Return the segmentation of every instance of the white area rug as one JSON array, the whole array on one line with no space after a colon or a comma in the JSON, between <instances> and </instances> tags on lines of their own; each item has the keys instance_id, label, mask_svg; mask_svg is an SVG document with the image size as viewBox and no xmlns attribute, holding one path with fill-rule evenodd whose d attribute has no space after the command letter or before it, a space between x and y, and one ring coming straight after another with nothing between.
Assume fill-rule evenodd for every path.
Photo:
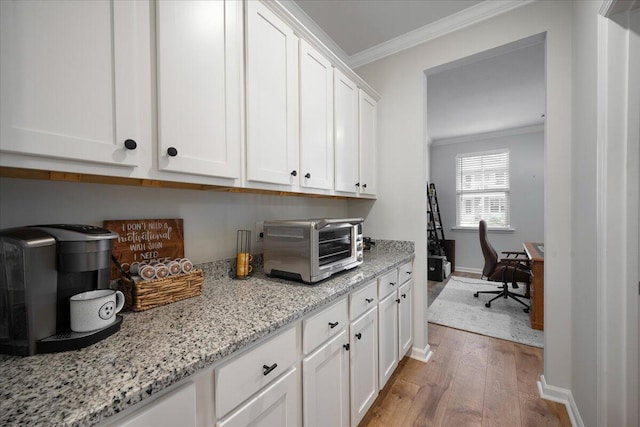
<instances>
[{"instance_id":1,"label":"white area rug","mask_svg":"<svg viewBox=\"0 0 640 427\"><path fill-rule=\"evenodd\" d=\"M473 297L474 292L497 290L498 283L468 278L452 276L440 294L428 309L428 321L434 323L481 334L537 347L544 347L543 332L530 328L529 314L523 312L524 306L510 299L500 298L491 303L491 308L485 307L485 303L497 295L480 294L478 298ZM517 292L521 294L524 290L522 286Z\"/></svg>"}]
</instances>

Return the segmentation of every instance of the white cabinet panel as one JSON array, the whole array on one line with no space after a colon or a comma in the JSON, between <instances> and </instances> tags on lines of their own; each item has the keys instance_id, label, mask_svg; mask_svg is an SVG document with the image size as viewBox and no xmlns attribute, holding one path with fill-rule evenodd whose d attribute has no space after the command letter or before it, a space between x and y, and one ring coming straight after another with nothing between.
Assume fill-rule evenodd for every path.
<instances>
[{"instance_id":1,"label":"white cabinet panel","mask_svg":"<svg viewBox=\"0 0 640 427\"><path fill-rule=\"evenodd\" d=\"M240 177L242 52L242 3L233 1L165 1L157 2L157 29L159 144L158 156L159 168L163 170L229 178Z\"/></svg>"},{"instance_id":2,"label":"white cabinet panel","mask_svg":"<svg viewBox=\"0 0 640 427\"><path fill-rule=\"evenodd\" d=\"M377 191L376 178L376 147L377 105L376 101L360 89L359 92L359 180L360 184L359 189L359 194L364 195L375 196Z\"/></svg>"},{"instance_id":3,"label":"white cabinet panel","mask_svg":"<svg viewBox=\"0 0 640 427\"><path fill-rule=\"evenodd\" d=\"M400 301L398 312L399 350L399 358L404 357L411 347L413 342L413 325L412 320L413 316L412 297L412 290L413 280L409 280L398 289L398 298Z\"/></svg>"},{"instance_id":4,"label":"white cabinet panel","mask_svg":"<svg viewBox=\"0 0 640 427\"><path fill-rule=\"evenodd\" d=\"M125 148L125 141L129 139L136 141L136 91L134 74L137 58L134 47L137 22L134 2L110 1L8 1L0 1L0 99L0 151L123 166L138 166L138 150Z\"/></svg>"},{"instance_id":5,"label":"white cabinet panel","mask_svg":"<svg viewBox=\"0 0 640 427\"><path fill-rule=\"evenodd\" d=\"M357 426L378 396L378 352L377 307L375 307L351 324L350 333L351 347L350 351L351 425Z\"/></svg>"},{"instance_id":6,"label":"white cabinet panel","mask_svg":"<svg viewBox=\"0 0 640 427\"><path fill-rule=\"evenodd\" d=\"M394 292L379 303L378 308L379 366L379 388L382 389L398 364L398 301L396 292Z\"/></svg>"},{"instance_id":7,"label":"white cabinet panel","mask_svg":"<svg viewBox=\"0 0 640 427\"><path fill-rule=\"evenodd\" d=\"M298 67L298 38L290 28L272 12L258 1L248 1L246 5L247 62L246 67L247 149L247 180L277 184L292 185L298 181Z\"/></svg>"},{"instance_id":8,"label":"white cabinet panel","mask_svg":"<svg viewBox=\"0 0 640 427\"><path fill-rule=\"evenodd\" d=\"M321 347L315 352L303 360L303 390L304 426L309 427L348 427L350 418L349 405L349 341L347 331L343 328L341 333Z\"/></svg>"},{"instance_id":9,"label":"white cabinet panel","mask_svg":"<svg viewBox=\"0 0 640 427\"><path fill-rule=\"evenodd\" d=\"M334 70L334 120L335 154L335 190L341 192L356 193L359 185L358 168L358 89L355 83L338 70Z\"/></svg>"},{"instance_id":10,"label":"white cabinet panel","mask_svg":"<svg viewBox=\"0 0 640 427\"><path fill-rule=\"evenodd\" d=\"M179 426L183 427L196 426L196 389L195 384L190 382L177 390L159 399L134 413L123 422L115 424L121 427L170 427Z\"/></svg>"},{"instance_id":11,"label":"white cabinet panel","mask_svg":"<svg viewBox=\"0 0 640 427\"><path fill-rule=\"evenodd\" d=\"M297 425L298 421L299 400L298 387L298 370L294 367L288 372L223 420L217 422L216 427L293 427Z\"/></svg>"},{"instance_id":12,"label":"white cabinet panel","mask_svg":"<svg viewBox=\"0 0 640 427\"><path fill-rule=\"evenodd\" d=\"M333 68L331 63L302 39L300 47L300 186L321 189L331 189L333 185L333 172L334 168L333 149Z\"/></svg>"}]
</instances>

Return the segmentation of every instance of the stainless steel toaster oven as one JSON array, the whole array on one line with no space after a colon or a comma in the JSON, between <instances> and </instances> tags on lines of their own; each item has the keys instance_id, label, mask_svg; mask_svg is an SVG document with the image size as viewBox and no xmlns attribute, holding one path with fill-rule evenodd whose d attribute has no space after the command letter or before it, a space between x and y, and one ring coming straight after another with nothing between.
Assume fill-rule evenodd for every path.
<instances>
[{"instance_id":1,"label":"stainless steel toaster oven","mask_svg":"<svg viewBox=\"0 0 640 427\"><path fill-rule=\"evenodd\" d=\"M362 232L363 218L349 218L345 219L321 219L264 221L264 269L266 274L311 283L317 282L326 278L337 272L353 268L363 263L363 236Z\"/></svg>"}]
</instances>

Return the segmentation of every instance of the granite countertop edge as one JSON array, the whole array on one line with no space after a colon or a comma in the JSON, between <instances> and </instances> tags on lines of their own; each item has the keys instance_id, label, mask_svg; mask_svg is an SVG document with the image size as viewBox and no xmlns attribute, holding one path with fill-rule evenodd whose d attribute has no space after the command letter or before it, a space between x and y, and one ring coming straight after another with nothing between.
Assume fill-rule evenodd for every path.
<instances>
[{"instance_id":1,"label":"granite countertop edge","mask_svg":"<svg viewBox=\"0 0 640 427\"><path fill-rule=\"evenodd\" d=\"M268 278L258 271L251 279L240 281L214 274L205 270L205 278L202 305L209 301L216 302L223 294L225 299L234 298L229 292L246 291L247 305L256 303L250 299L257 294L266 293L261 287L284 285L289 286L288 291L301 293L302 302L292 310L283 309L267 319L260 319L255 328L243 324L244 330L232 338L227 337L222 346L211 348L199 348L197 344L211 337L195 335L185 345L193 345L195 354L190 360L184 350L173 356L171 345L164 343L167 355L163 360L173 367L163 367L156 357L152 358L155 365L151 367L130 367L126 374L132 376L128 390L118 390L119 394L107 393L96 401L73 405L66 411L53 403L64 395L64 387L49 386L34 394L44 394L54 402L43 403L42 407L17 408L10 404L25 405L34 401L33 390L29 393L14 389L25 379L21 375L37 375L42 363L30 367L29 358L17 358L9 356L0 356L0 374L10 371L13 364L19 365L17 378L10 378L8 388L0 393L0 397L5 403L0 405L0 424L35 425L45 421L51 425L88 426L98 424L167 388L266 337L346 295L361 286L415 258L413 242L388 241L386 249L374 256L365 254L365 264L359 268L335 276L312 286L293 283L285 280ZM134 328L143 328L147 319L155 321L154 317L169 313L169 322L175 321L176 313L180 312L179 305L183 305L186 312L190 300L183 300L170 305L138 313L125 313L121 341L127 342L137 331L127 331L124 326L135 323ZM64 352L58 354L33 356L42 360L49 356L52 360L63 359ZM178 328L189 327L188 319L175 322ZM91 351L98 353L104 359L110 358L101 353L100 342ZM113 346L117 344L118 333L112 339L103 341ZM50 410L57 406L63 411L52 414ZM380 265L374 267L366 264L373 260ZM127 379L121 379L120 383L127 384ZM135 377L146 375L144 380ZM178 356L180 364L174 361ZM61 364L70 363L65 359ZM158 339L157 332L152 337ZM86 350L79 350L80 354Z\"/></svg>"}]
</instances>

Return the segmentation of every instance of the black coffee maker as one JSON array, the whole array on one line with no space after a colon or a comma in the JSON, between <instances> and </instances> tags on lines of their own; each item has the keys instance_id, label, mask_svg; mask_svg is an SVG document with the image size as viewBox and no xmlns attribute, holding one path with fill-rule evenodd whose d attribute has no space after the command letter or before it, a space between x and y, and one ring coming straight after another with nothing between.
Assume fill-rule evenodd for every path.
<instances>
[{"instance_id":1,"label":"black coffee maker","mask_svg":"<svg viewBox=\"0 0 640 427\"><path fill-rule=\"evenodd\" d=\"M39 353L65 351L85 347L106 338L119 330L123 318L119 315L113 324L97 331L78 333L70 331L70 297L81 292L109 288L112 240L117 238L118 234L97 226L57 224L53 225L34 226L0 230L0 353L24 356Z\"/></svg>"}]
</instances>

